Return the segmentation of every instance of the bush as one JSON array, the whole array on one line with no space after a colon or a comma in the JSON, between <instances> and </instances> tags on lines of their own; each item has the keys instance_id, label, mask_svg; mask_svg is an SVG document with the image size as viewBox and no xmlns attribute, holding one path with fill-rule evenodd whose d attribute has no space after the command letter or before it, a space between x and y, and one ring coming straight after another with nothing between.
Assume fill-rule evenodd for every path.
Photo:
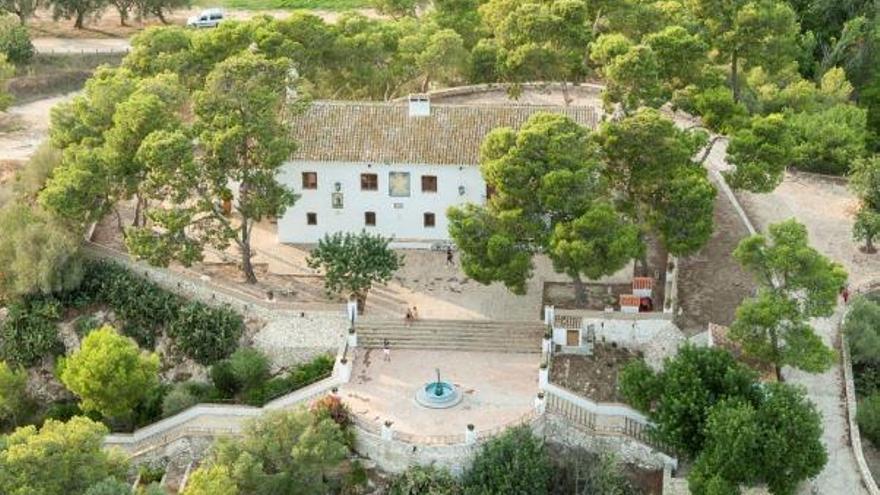
<instances>
[{"instance_id":1,"label":"bush","mask_svg":"<svg viewBox=\"0 0 880 495\"><path fill-rule=\"evenodd\" d=\"M858 297L853 300L845 321L843 327L848 339L852 357L854 363L859 364L880 363L880 304L864 297Z\"/></svg>"},{"instance_id":2,"label":"bush","mask_svg":"<svg viewBox=\"0 0 880 495\"><path fill-rule=\"evenodd\" d=\"M256 349L252 348L243 348L234 352L229 359L234 377L240 389L246 390L261 387L263 383L269 379L270 369L270 364L268 359L263 353Z\"/></svg>"},{"instance_id":3,"label":"bush","mask_svg":"<svg viewBox=\"0 0 880 495\"><path fill-rule=\"evenodd\" d=\"M551 474L550 460L542 442L534 436L528 427L523 426L509 429L501 435L487 442L477 454L470 469L465 475L463 482L465 495L492 495L503 493L543 494L547 492Z\"/></svg>"},{"instance_id":4,"label":"bush","mask_svg":"<svg viewBox=\"0 0 880 495\"><path fill-rule=\"evenodd\" d=\"M230 360L223 360L216 363L211 367L210 374L213 385L217 390L221 398L227 399L231 399L239 392L240 388L232 368Z\"/></svg>"},{"instance_id":5,"label":"bush","mask_svg":"<svg viewBox=\"0 0 880 495\"><path fill-rule=\"evenodd\" d=\"M58 337L57 321L60 316L61 306L52 299L31 298L10 304L7 317L0 326L0 357L10 363L27 367L37 363L43 356L60 354L64 353L64 347Z\"/></svg>"},{"instance_id":6,"label":"bush","mask_svg":"<svg viewBox=\"0 0 880 495\"><path fill-rule=\"evenodd\" d=\"M167 417L172 416L193 406L200 402L200 398L195 395L187 388L185 383L178 383L164 396L162 406L162 416Z\"/></svg>"},{"instance_id":7,"label":"bush","mask_svg":"<svg viewBox=\"0 0 880 495\"><path fill-rule=\"evenodd\" d=\"M624 472L618 459L613 454L605 454L599 455L580 449L573 449L557 448L552 451L551 458L554 465L552 485L549 493L563 495L588 495L597 494L620 495L637 495L639 492Z\"/></svg>"},{"instance_id":8,"label":"bush","mask_svg":"<svg viewBox=\"0 0 880 495\"><path fill-rule=\"evenodd\" d=\"M865 435L875 445L880 445L880 393L875 393L860 401L857 408L857 420L861 434Z\"/></svg>"},{"instance_id":9,"label":"bush","mask_svg":"<svg viewBox=\"0 0 880 495\"><path fill-rule=\"evenodd\" d=\"M84 495L131 495L131 486L127 483L108 477L108 478L97 483L88 488Z\"/></svg>"},{"instance_id":10,"label":"bush","mask_svg":"<svg viewBox=\"0 0 880 495\"><path fill-rule=\"evenodd\" d=\"M168 328L168 335L175 340L175 347L185 355L204 365L209 365L230 355L236 348L244 327L244 323L240 315L227 308L215 309L201 303L195 302L182 307Z\"/></svg>"},{"instance_id":11,"label":"bush","mask_svg":"<svg viewBox=\"0 0 880 495\"><path fill-rule=\"evenodd\" d=\"M332 372L335 360L333 356L326 354L316 357L312 361L298 365L288 373L288 380L290 384L290 390L294 390L309 385L329 376Z\"/></svg>"},{"instance_id":12,"label":"bush","mask_svg":"<svg viewBox=\"0 0 880 495\"><path fill-rule=\"evenodd\" d=\"M8 15L0 17L0 53L5 53L9 61L16 65L26 64L34 57L35 50L26 27L21 25L14 16Z\"/></svg>"},{"instance_id":13,"label":"bush","mask_svg":"<svg viewBox=\"0 0 880 495\"><path fill-rule=\"evenodd\" d=\"M446 469L417 465L409 468L402 473L392 478L388 491L388 495L419 495L423 494L440 495L457 495L461 493L461 488L457 482Z\"/></svg>"},{"instance_id":14,"label":"bush","mask_svg":"<svg viewBox=\"0 0 880 495\"><path fill-rule=\"evenodd\" d=\"M88 333L97 328L101 326L101 322L93 316L80 316L74 323L74 330L76 334L80 337L85 337Z\"/></svg>"},{"instance_id":15,"label":"bush","mask_svg":"<svg viewBox=\"0 0 880 495\"><path fill-rule=\"evenodd\" d=\"M803 112L792 116L789 121L795 143L792 153L792 166L805 171L837 175L843 175L848 172L850 163L855 159L863 156L865 152L867 134L865 129L866 123L866 115L865 110L849 104L838 104L818 112Z\"/></svg>"},{"instance_id":16,"label":"bush","mask_svg":"<svg viewBox=\"0 0 880 495\"><path fill-rule=\"evenodd\" d=\"M155 465L143 464L138 469L138 473L140 477L140 484L144 485L148 485L152 483L161 481L161 480L165 473L165 469L161 466Z\"/></svg>"}]
</instances>

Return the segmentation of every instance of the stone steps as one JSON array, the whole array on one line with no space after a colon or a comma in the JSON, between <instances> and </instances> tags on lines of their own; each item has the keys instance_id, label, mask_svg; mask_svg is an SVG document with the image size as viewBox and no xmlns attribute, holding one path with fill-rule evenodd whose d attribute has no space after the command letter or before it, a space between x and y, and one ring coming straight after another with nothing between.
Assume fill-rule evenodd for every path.
<instances>
[{"instance_id":1,"label":"stone steps","mask_svg":"<svg viewBox=\"0 0 880 495\"><path fill-rule=\"evenodd\" d=\"M393 349L420 349L535 353L540 352L541 340L544 333L544 325L539 322L505 322L482 320L467 321L459 320L420 320L408 324L400 320L371 320L360 320L356 326L358 334L358 345L368 348L381 348L386 338Z\"/></svg>"}]
</instances>

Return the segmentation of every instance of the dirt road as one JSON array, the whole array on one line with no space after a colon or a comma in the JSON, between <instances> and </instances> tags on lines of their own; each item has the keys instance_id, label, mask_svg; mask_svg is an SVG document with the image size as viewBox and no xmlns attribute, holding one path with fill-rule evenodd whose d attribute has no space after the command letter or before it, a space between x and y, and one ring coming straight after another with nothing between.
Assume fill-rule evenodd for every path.
<instances>
[{"instance_id":1,"label":"dirt road","mask_svg":"<svg viewBox=\"0 0 880 495\"><path fill-rule=\"evenodd\" d=\"M57 104L72 97L75 93L44 99L22 105L10 107L7 112L15 122L13 132L0 132L0 160L19 161L26 161L47 136L51 108Z\"/></svg>"}]
</instances>

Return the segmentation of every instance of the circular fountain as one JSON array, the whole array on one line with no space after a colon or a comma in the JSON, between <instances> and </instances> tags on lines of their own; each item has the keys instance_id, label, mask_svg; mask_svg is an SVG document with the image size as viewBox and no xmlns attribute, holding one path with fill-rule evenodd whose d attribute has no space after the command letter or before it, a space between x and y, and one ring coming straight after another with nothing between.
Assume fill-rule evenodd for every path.
<instances>
[{"instance_id":1,"label":"circular fountain","mask_svg":"<svg viewBox=\"0 0 880 495\"><path fill-rule=\"evenodd\" d=\"M425 407L437 409L450 408L460 403L463 397L459 389L449 382L445 382L440 379L440 374L438 368L436 381L432 381L417 389L415 398L418 403Z\"/></svg>"}]
</instances>

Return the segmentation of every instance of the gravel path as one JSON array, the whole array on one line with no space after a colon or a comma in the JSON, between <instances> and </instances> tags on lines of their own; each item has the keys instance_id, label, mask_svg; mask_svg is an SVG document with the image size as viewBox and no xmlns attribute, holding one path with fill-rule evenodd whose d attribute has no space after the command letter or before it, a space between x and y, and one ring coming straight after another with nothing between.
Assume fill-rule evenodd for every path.
<instances>
[{"instance_id":1,"label":"gravel path","mask_svg":"<svg viewBox=\"0 0 880 495\"><path fill-rule=\"evenodd\" d=\"M7 110L8 114L16 118L17 125L14 131L6 133L0 131L0 160L6 160L25 161L30 157L47 136L49 123L49 117L51 108L60 102L65 101L75 94L70 94L48 98L21 105L11 107Z\"/></svg>"},{"instance_id":2,"label":"gravel path","mask_svg":"<svg viewBox=\"0 0 880 495\"><path fill-rule=\"evenodd\" d=\"M131 46L129 40L117 38L91 39L76 39L54 38L48 37L46 38L36 38L32 40L33 45L38 53L49 54L62 54L122 52L127 52Z\"/></svg>"}]
</instances>

